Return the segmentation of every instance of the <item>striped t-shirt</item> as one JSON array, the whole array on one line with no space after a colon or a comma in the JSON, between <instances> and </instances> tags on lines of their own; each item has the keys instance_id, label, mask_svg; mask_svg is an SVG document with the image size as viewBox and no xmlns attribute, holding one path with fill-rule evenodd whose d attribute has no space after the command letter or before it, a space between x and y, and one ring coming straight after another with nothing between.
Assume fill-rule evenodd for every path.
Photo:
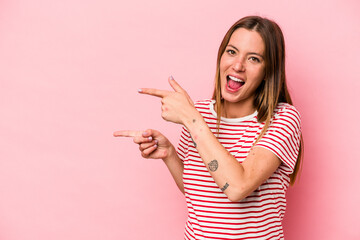
<instances>
[{"instance_id":1,"label":"striped t-shirt","mask_svg":"<svg viewBox=\"0 0 360 240\"><path fill-rule=\"evenodd\" d=\"M184 164L183 180L186 200L188 209L188 217L185 227L185 239L283 239L282 220L284 216L286 205L285 193L289 185L290 180L289 175L293 172L298 154L300 142L300 116L298 112L293 106L286 103L280 103L275 110L272 122L265 134L256 145L266 148L278 156L282 163L273 175L246 198L238 202L231 202L220 189L212 178L193 143L190 135L186 128L183 128L178 147L178 154ZM244 161L257 137L265 123L257 123L257 112L245 117L233 119L227 118L221 118L219 136L216 135L216 113L213 105L215 100L204 100L196 103L195 107L202 115L207 124L219 141L240 163Z\"/></svg>"}]
</instances>

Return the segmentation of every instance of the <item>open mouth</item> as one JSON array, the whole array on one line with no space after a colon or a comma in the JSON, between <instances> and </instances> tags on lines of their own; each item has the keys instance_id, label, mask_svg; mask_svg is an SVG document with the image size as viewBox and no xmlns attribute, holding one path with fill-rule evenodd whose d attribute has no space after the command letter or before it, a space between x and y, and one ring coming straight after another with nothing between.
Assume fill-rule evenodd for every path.
<instances>
[{"instance_id":1,"label":"open mouth","mask_svg":"<svg viewBox=\"0 0 360 240\"><path fill-rule=\"evenodd\" d=\"M233 76L228 75L227 78L227 85L228 89L232 91L236 91L240 89L245 83L244 81L240 79Z\"/></svg>"}]
</instances>

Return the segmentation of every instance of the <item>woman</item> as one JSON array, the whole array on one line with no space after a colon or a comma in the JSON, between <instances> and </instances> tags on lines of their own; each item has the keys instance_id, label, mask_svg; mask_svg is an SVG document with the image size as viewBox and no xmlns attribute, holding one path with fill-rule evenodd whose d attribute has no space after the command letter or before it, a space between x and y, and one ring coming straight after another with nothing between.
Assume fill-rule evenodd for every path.
<instances>
[{"instance_id":1,"label":"woman","mask_svg":"<svg viewBox=\"0 0 360 240\"><path fill-rule=\"evenodd\" d=\"M285 55L284 40L281 30L275 22L256 16L251 16L240 19L228 30L221 44L218 52L214 94L211 100L198 101L194 104L184 89L170 76L169 82L175 92L153 89L139 89L140 93L162 97L162 116L165 120L184 125L177 152L164 135L155 130L137 131L124 131L114 132L115 136L133 137L134 142L138 144L143 157L163 159L179 188L185 195L189 212L185 230L185 239L284 239L282 221L286 206L285 193L290 183L294 183L301 157L301 142L300 117L298 111L294 108L286 86L285 71Z\"/></svg>"}]
</instances>

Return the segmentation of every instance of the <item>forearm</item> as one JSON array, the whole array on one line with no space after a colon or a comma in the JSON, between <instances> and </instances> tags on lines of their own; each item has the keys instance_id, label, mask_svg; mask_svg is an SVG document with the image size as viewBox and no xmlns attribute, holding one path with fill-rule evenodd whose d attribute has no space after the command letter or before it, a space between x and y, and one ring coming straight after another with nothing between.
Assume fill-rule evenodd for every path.
<instances>
[{"instance_id":1,"label":"forearm","mask_svg":"<svg viewBox=\"0 0 360 240\"><path fill-rule=\"evenodd\" d=\"M206 167L208 168L209 172L220 189L227 195L229 199L235 201L244 198L254 190L246 184L248 184L246 173L244 168L220 143L211 131L198 111L191 113L191 118L188 118L184 124L190 133L198 151Z\"/></svg>"},{"instance_id":2,"label":"forearm","mask_svg":"<svg viewBox=\"0 0 360 240\"><path fill-rule=\"evenodd\" d=\"M168 157L163 159L163 160L170 172L179 189L182 193L184 193L183 176L183 171L184 167L183 163L176 152L175 147L174 149L173 145L169 151Z\"/></svg>"}]
</instances>

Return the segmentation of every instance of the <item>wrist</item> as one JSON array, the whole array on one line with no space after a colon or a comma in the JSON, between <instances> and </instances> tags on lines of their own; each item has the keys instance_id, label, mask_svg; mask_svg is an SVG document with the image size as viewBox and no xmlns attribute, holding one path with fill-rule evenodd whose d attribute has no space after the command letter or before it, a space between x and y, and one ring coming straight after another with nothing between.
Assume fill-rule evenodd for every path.
<instances>
[{"instance_id":1,"label":"wrist","mask_svg":"<svg viewBox=\"0 0 360 240\"><path fill-rule=\"evenodd\" d=\"M194 123L199 122L201 119L202 121L202 116L195 107L192 107L192 109L188 110L185 115L183 119L182 123L188 130L194 126Z\"/></svg>"},{"instance_id":2,"label":"wrist","mask_svg":"<svg viewBox=\"0 0 360 240\"><path fill-rule=\"evenodd\" d=\"M167 150L167 152L166 157L165 157L161 159L165 162L169 162L168 161L173 158L174 154L177 154L175 149L173 145L171 145Z\"/></svg>"}]
</instances>

